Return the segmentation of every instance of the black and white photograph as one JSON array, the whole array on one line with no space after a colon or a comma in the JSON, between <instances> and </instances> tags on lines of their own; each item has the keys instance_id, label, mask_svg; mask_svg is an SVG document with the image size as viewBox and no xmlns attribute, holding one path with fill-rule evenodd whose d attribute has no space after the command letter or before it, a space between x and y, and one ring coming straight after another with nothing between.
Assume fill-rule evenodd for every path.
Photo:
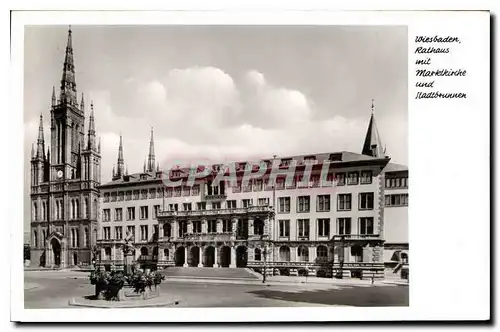
<instances>
[{"instance_id":1,"label":"black and white photograph","mask_svg":"<svg viewBox=\"0 0 500 332\"><path fill-rule=\"evenodd\" d=\"M173 307L409 306L409 291L407 124L407 27L398 26L29 26L25 28L24 124L25 128L25 308L104 307Z\"/></svg>"},{"instance_id":2,"label":"black and white photograph","mask_svg":"<svg viewBox=\"0 0 500 332\"><path fill-rule=\"evenodd\" d=\"M488 199L489 103L488 12L365 12L173 11L37 11L13 12L10 63L11 97L8 151L12 163L8 171L11 280L11 320L23 322L169 322L179 323L282 322L329 322L487 319L490 293ZM465 167L457 167L465 152L473 154L476 170L472 181L461 181Z\"/></svg>"}]
</instances>

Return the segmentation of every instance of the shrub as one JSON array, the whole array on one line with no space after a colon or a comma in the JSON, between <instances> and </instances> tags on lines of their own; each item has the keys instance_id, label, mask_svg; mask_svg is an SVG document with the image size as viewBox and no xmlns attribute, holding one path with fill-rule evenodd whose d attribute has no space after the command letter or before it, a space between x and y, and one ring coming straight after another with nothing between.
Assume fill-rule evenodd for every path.
<instances>
[{"instance_id":1,"label":"shrub","mask_svg":"<svg viewBox=\"0 0 500 332\"><path fill-rule=\"evenodd\" d=\"M118 296L118 292L122 289L126 281L126 279L122 272L110 272L104 271L96 270L91 272L90 277L91 284L96 286L97 293L103 293L107 300L116 300Z\"/></svg>"},{"instance_id":2,"label":"shrub","mask_svg":"<svg viewBox=\"0 0 500 332\"><path fill-rule=\"evenodd\" d=\"M153 283L155 287L156 287L161 284L162 281L165 280L165 275L158 271L155 271L153 275Z\"/></svg>"},{"instance_id":3,"label":"shrub","mask_svg":"<svg viewBox=\"0 0 500 332\"><path fill-rule=\"evenodd\" d=\"M156 288L165 279L164 275L158 271L149 274L141 271L136 271L134 274L128 277L128 282L134 289L135 293L140 293L144 292L148 287L151 291L153 284Z\"/></svg>"}]
</instances>

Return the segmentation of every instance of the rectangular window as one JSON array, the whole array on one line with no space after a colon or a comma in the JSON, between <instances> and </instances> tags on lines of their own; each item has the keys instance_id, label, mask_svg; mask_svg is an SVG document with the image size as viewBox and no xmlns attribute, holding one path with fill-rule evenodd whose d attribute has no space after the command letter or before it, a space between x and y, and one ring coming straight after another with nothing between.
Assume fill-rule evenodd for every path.
<instances>
[{"instance_id":1,"label":"rectangular window","mask_svg":"<svg viewBox=\"0 0 500 332\"><path fill-rule=\"evenodd\" d=\"M115 221L122 221L122 208L115 208Z\"/></svg>"},{"instance_id":2,"label":"rectangular window","mask_svg":"<svg viewBox=\"0 0 500 332\"><path fill-rule=\"evenodd\" d=\"M350 185L356 185L358 184L358 180L359 174L358 172L350 172L348 173L347 184Z\"/></svg>"},{"instance_id":3,"label":"rectangular window","mask_svg":"<svg viewBox=\"0 0 500 332\"><path fill-rule=\"evenodd\" d=\"M317 198L317 211L320 212L325 212L330 211L330 195L318 195Z\"/></svg>"},{"instance_id":4,"label":"rectangular window","mask_svg":"<svg viewBox=\"0 0 500 332\"><path fill-rule=\"evenodd\" d=\"M197 202L197 210L206 210L206 202Z\"/></svg>"},{"instance_id":5,"label":"rectangular window","mask_svg":"<svg viewBox=\"0 0 500 332\"><path fill-rule=\"evenodd\" d=\"M176 203L174 204L169 204L169 210L172 211L178 211L178 204Z\"/></svg>"},{"instance_id":6,"label":"rectangular window","mask_svg":"<svg viewBox=\"0 0 500 332\"><path fill-rule=\"evenodd\" d=\"M125 199L128 201L132 199L132 191L126 191Z\"/></svg>"},{"instance_id":7,"label":"rectangular window","mask_svg":"<svg viewBox=\"0 0 500 332\"><path fill-rule=\"evenodd\" d=\"M208 223L208 233L216 233L217 231L217 221L215 220L209 220Z\"/></svg>"},{"instance_id":8,"label":"rectangular window","mask_svg":"<svg viewBox=\"0 0 500 332\"><path fill-rule=\"evenodd\" d=\"M350 211L351 209L351 194L338 194L338 201L337 210L340 211Z\"/></svg>"},{"instance_id":9,"label":"rectangular window","mask_svg":"<svg viewBox=\"0 0 500 332\"><path fill-rule=\"evenodd\" d=\"M338 233L340 235L350 235L351 233L351 218L339 218L337 219Z\"/></svg>"},{"instance_id":10,"label":"rectangular window","mask_svg":"<svg viewBox=\"0 0 500 332\"><path fill-rule=\"evenodd\" d=\"M149 191L149 198L152 199L156 198L156 189L154 188L150 188Z\"/></svg>"},{"instance_id":11,"label":"rectangular window","mask_svg":"<svg viewBox=\"0 0 500 332\"><path fill-rule=\"evenodd\" d=\"M361 174L361 184L370 184L372 183L372 179L373 175L372 176L372 171L362 171Z\"/></svg>"},{"instance_id":12,"label":"rectangular window","mask_svg":"<svg viewBox=\"0 0 500 332\"><path fill-rule=\"evenodd\" d=\"M135 220L135 207L127 207L127 220Z\"/></svg>"},{"instance_id":13,"label":"rectangular window","mask_svg":"<svg viewBox=\"0 0 500 332\"><path fill-rule=\"evenodd\" d=\"M223 232L232 232L232 224L231 220L223 220Z\"/></svg>"},{"instance_id":14,"label":"rectangular window","mask_svg":"<svg viewBox=\"0 0 500 332\"><path fill-rule=\"evenodd\" d=\"M174 190L174 197L180 197L182 192L181 190L183 189L179 186L180 187L175 187Z\"/></svg>"},{"instance_id":15,"label":"rectangular window","mask_svg":"<svg viewBox=\"0 0 500 332\"><path fill-rule=\"evenodd\" d=\"M254 180L253 190L256 191L262 191L263 189L263 183L262 179L256 179L258 180Z\"/></svg>"},{"instance_id":16,"label":"rectangular window","mask_svg":"<svg viewBox=\"0 0 500 332\"><path fill-rule=\"evenodd\" d=\"M359 196L359 209L362 210L372 210L374 207L374 193L360 193Z\"/></svg>"},{"instance_id":17,"label":"rectangular window","mask_svg":"<svg viewBox=\"0 0 500 332\"><path fill-rule=\"evenodd\" d=\"M268 206L269 204L269 198L258 198L258 205L261 206Z\"/></svg>"},{"instance_id":18,"label":"rectangular window","mask_svg":"<svg viewBox=\"0 0 500 332\"><path fill-rule=\"evenodd\" d=\"M167 187L169 188L166 188L165 196L168 197L172 197L173 195L173 188L171 187Z\"/></svg>"},{"instance_id":19,"label":"rectangular window","mask_svg":"<svg viewBox=\"0 0 500 332\"><path fill-rule=\"evenodd\" d=\"M122 227L123 226L116 226L115 229L115 239L117 240L121 240L123 238Z\"/></svg>"},{"instance_id":20,"label":"rectangular window","mask_svg":"<svg viewBox=\"0 0 500 332\"><path fill-rule=\"evenodd\" d=\"M243 198L242 203L243 208L247 208L252 206L253 204L252 199L244 199Z\"/></svg>"},{"instance_id":21,"label":"rectangular window","mask_svg":"<svg viewBox=\"0 0 500 332\"><path fill-rule=\"evenodd\" d=\"M140 209L140 219L148 219L148 206L141 206Z\"/></svg>"},{"instance_id":22,"label":"rectangular window","mask_svg":"<svg viewBox=\"0 0 500 332\"><path fill-rule=\"evenodd\" d=\"M112 193L111 194L111 202L116 202L117 198L117 194L118 193L114 192Z\"/></svg>"},{"instance_id":23,"label":"rectangular window","mask_svg":"<svg viewBox=\"0 0 500 332\"><path fill-rule=\"evenodd\" d=\"M247 192L252 191L252 182L250 181L248 181L244 183L243 188L243 192Z\"/></svg>"},{"instance_id":24,"label":"rectangular window","mask_svg":"<svg viewBox=\"0 0 500 332\"><path fill-rule=\"evenodd\" d=\"M202 224L201 220L196 220L192 222L193 226L193 233L201 233L202 231Z\"/></svg>"},{"instance_id":25,"label":"rectangular window","mask_svg":"<svg viewBox=\"0 0 500 332\"><path fill-rule=\"evenodd\" d=\"M107 221L111 220L110 219L110 209L103 209L103 218L102 218L104 222Z\"/></svg>"},{"instance_id":26,"label":"rectangular window","mask_svg":"<svg viewBox=\"0 0 500 332\"><path fill-rule=\"evenodd\" d=\"M184 186L183 189L183 196L190 196L191 192L191 188L187 186Z\"/></svg>"},{"instance_id":27,"label":"rectangular window","mask_svg":"<svg viewBox=\"0 0 500 332\"><path fill-rule=\"evenodd\" d=\"M290 201L291 201L290 197L279 197L278 201L279 205L278 211L281 213L290 213Z\"/></svg>"},{"instance_id":28,"label":"rectangular window","mask_svg":"<svg viewBox=\"0 0 500 332\"><path fill-rule=\"evenodd\" d=\"M297 212L309 212L310 210L310 196L301 196L297 197Z\"/></svg>"},{"instance_id":29,"label":"rectangular window","mask_svg":"<svg viewBox=\"0 0 500 332\"><path fill-rule=\"evenodd\" d=\"M191 211L192 209L192 203L183 203L183 210L186 211Z\"/></svg>"},{"instance_id":30,"label":"rectangular window","mask_svg":"<svg viewBox=\"0 0 500 332\"><path fill-rule=\"evenodd\" d=\"M219 202L213 202L212 205L212 210L220 210L221 208L221 203Z\"/></svg>"},{"instance_id":31,"label":"rectangular window","mask_svg":"<svg viewBox=\"0 0 500 332\"><path fill-rule=\"evenodd\" d=\"M235 209L236 207L236 200L230 200L226 201L227 210L228 209Z\"/></svg>"},{"instance_id":32,"label":"rectangular window","mask_svg":"<svg viewBox=\"0 0 500 332\"><path fill-rule=\"evenodd\" d=\"M374 228L373 217L361 217L360 220L360 224L359 233L365 235L369 235L374 234Z\"/></svg>"},{"instance_id":33,"label":"rectangular window","mask_svg":"<svg viewBox=\"0 0 500 332\"><path fill-rule=\"evenodd\" d=\"M130 234L133 238L135 241L135 226L127 226L127 235L129 235Z\"/></svg>"},{"instance_id":34,"label":"rectangular window","mask_svg":"<svg viewBox=\"0 0 500 332\"><path fill-rule=\"evenodd\" d=\"M298 237L301 238L308 238L309 236L309 219L299 219L297 220L298 226Z\"/></svg>"},{"instance_id":35,"label":"rectangular window","mask_svg":"<svg viewBox=\"0 0 500 332\"><path fill-rule=\"evenodd\" d=\"M141 241L147 241L148 239L148 225L141 225L140 227L141 235L140 237Z\"/></svg>"},{"instance_id":36,"label":"rectangular window","mask_svg":"<svg viewBox=\"0 0 500 332\"><path fill-rule=\"evenodd\" d=\"M160 211L160 205L154 205L154 214L153 219L157 219L158 215Z\"/></svg>"},{"instance_id":37,"label":"rectangular window","mask_svg":"<svg viewBox=\"0 0 500 332\"><path fill-rule=\"evenodd\" d=\"M328 237L330 234L330 219L324 218L326 219L318 219L318 236L323 237Z\"/></svg>"},{"instance_id":38,"label":"rectangular window","mask_svg":"<svg viewBox=\"0 0 500 332\"><path fill-rule=\"evenodd\" d=\"M345 184L345 177L346 177L345 173L336 173L335 176L336 185L339 186L344 186Z\"/></svg>"},{"instance_id":39,"label":"rectangular window","mask_svg":"<svg viewBox=\"0 0 500 332\"><path fill-rule=\"evenodd\" d=\"M110 229L112 228L108 227L103 227L103 237L105 240L109 240L111 237Z\"/></svg>"},{"instance_id":40,"label":"rectangular window","mask_svg":"<svg viewBox=\"0 0 500 332\"><path fill-rule=\"evenodd\" d=\"M391 195L385 195L385 205L388 206L407 206L408 204L408 194L393 194Z\"/></svg>"},{"instance_id":41,"label":"rectangular window","mask_svg":"<svg viewBox=\"0 0 500 332\"><path fill-rule=\"evenodd\" d=\"M279 220L279 236L282 237L289 237L290 231L290 220Z\"/></svg>"},{"instance_id":42,"label":"rectangular window","mask_svg":"<svg viewBox=\"0 0 500 332\"><path fill-rule=\"evenodd\" d=\"M280 167L283 166L289 166L291 163L292 159L291 158L287 158L285 159L281 159Z\"/></svg>"},{"instance_id":43,"label":"rectangular window","mask_svg":"<svg viewBox=\"0 0 500 332\"><path fill-rule=\"evenodd\" d=\"M200 193L200 186L199 184L195 184L192 188L192 195L199 195Z\"/></svg>"},{"instance_id":44,"label":"rectangular window","mask_svg":"<svg viewBox=\"0 0 500 332\"><path fill-rule=\"evenodd\" d=\"M138 200L140 195L140 194L139 190L134 190L133 193L133 198L134 200Z\"/></svg>"},{"instance_id":45,"label":"rectangular window","mask_svg":"<svg viewBox=\"0 0 500 332\"><path fill-rule=\"evenodd\" d=\"M142 189L141 192L141 197L139 198L143 199L147 199L148 190L146 189Z\"/></svg>"},{"instance_id":46,"label":"rectangular window","mask_svg":"<svg viewBox=\"0 0 500 332\"><path fill-rule=\"evenodd\" d=\"M110 194L108 193L104 193L104 202L109 202L110 200Z\"/></svg>"}]
</instances>

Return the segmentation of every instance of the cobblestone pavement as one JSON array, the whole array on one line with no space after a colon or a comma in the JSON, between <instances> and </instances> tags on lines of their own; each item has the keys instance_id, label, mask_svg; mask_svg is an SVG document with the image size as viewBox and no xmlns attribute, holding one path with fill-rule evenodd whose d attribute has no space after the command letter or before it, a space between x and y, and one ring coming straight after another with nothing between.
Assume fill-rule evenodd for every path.
<instances>
[{"instance_id":1,"label":"cobblestone pavement","mask_svg":"<svg viewBox=\"0 0 500 332\"><path fill-rule=\"evenodd\" d=\"M257 283L251 284L233 284L180 281L168 282L161 285L161 293L167 292L180 301L178 307L262 307L339 306L409 306L409 287L402 285L378 285L374 287L368 284L337 285L325 284L278 284L266 285ZM25 273L25 282L28 286L36 284L38 287L26 289L24 298L26 308L75 308L69 306L68 301L74 297L83 297L94 293L93 286L89 284L88 273L56 271L30 271Z\"/></svg>"}]
</instances>

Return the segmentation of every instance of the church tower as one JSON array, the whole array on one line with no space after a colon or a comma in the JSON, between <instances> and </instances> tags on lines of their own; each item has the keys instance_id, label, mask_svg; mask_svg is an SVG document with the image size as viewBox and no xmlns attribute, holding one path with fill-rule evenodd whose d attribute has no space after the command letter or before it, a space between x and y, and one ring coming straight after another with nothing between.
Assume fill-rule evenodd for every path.
<instances>
[{"instance_id":1,"label":"church tower","mask_svg":"<svg viewBox=\"0 0 500 332\"><path fill-rule=\"evenodd\" d=\"M371 156L377 158L385 158L386 151L382 144L376 123L374 113L374 101L372 98L371 113L371 117L369 123L362 150L363 155Z\"/></svg>"},{"instance_id":2,"label":"church tower","mask_svg":"<svg viewBox=\"0 0 500 332\"><path fill-rule=\"evenodd\" d=\"M78 104L72 38L72 31L70 26L68 34L58 98L57 99L55 86L52 90L50 113L50 149L45 154L45 143L43 129L43 119L41 115L37 143L33 147L31 162L32 167L31 185L32 212L31 225L32 241L31 250L32 264L37 266L64 267L91 263L92 257L91 253L97 237L98 204L101 166L100 148L96 144L96 136L93 105L91 102L87 141L85 141L85 104L83 94Z\"/></svg>"}]
</instances>

